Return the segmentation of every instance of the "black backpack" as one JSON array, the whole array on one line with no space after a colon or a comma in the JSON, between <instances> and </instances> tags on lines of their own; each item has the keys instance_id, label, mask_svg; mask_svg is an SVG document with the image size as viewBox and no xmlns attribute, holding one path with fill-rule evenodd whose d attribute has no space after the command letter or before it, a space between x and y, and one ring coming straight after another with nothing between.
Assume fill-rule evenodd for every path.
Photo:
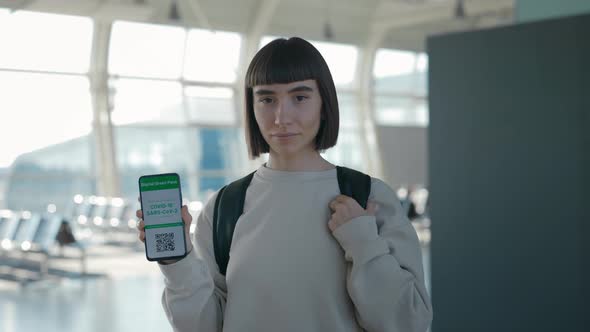
<instances>
[{"instance_id":1,"label":"black backpack","mask_svg":"<svg viewBox=\"0 0 590 332\"><path fill-rule=\"evenodd\" d=\"M225 276L229 257L229 253L234 230L238 219L243 212L246 191L252 179L255 172L253 172L248 175L229 184L220 189L215 202L213 218L213 242L215 258L221 274ZM371 177L361 172L344 167L337 166L337 176L341 194L354 198L365 210L371 189Z\"/></svg>"}]
</instances>

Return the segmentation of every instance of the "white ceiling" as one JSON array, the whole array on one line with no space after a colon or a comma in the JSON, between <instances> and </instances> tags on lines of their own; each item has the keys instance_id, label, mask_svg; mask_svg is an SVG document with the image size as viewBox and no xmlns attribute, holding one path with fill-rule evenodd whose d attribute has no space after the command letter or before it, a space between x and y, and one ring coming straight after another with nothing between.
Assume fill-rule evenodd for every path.
<instances>
[{"instance_id":1,"label":"white ceiling","mask_svg":"<svg viewBox=\"0 0 590 332\"><path fill-rule=\"evenodd\" d=\"M259 28L267 35L292 36L296 35L315 40L326 40L325 31L326 22L330 24L333 36L330 40L364 46L371 35L383 31L384 37L380 46L385 47L420 51L424 49L426 37L430 35L453 31L462 31L496 26L511 23L513 19L514 0L464 0L466 18L458 18L454 15L457 0L177 0L182 22L173 22L168 19L172 0L0 0L0 7L87 16L100 20L110 21L118 19L169 24L181 24L187 26L248 33Z\"/></svg>"}]
</instances>

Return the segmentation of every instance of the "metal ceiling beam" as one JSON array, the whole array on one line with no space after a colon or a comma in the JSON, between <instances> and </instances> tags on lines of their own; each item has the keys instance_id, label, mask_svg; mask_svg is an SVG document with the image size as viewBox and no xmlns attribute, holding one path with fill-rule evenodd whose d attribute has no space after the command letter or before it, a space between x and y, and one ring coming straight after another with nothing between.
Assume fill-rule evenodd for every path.
<instances>
[{"instance_id":1,"label":"metal ceiling beam","mask_svg":"<svg viewBox=\"0 0 590 332\"><path fill-rule=\"evenodd\" d=\"M447 1L438 3L426 3L419 5L410 6L406 5L400 6L399 4L388 2L381 2L378 6L372 26L373 31L389 30L393 29L419 25L433 22L442 21L454 17L455 5L455 1ZM464 2L465 7L466 17L475 17L505 12L514 8L514 0L498 0L492 1L474 0Z\"/></svg>"},{"instance_id":2,"label":"metal ceiling beam","mask_svg":"<svg viewBox=\"0 0 590 332\"><path fill-rule=\"evenodd\" d=\"M281 0L261 0L258 10L254 11L258 14L252 18L252 24L249 28L247 35L247 40L252 42L248 43L247 54L246 54L249 60L255 54L258 48L258 44L260 40L263 35L267 30L279 4Z\"/></svg>"},{"instance_id":3,"label":"metal ceiling beam","mask_svg":"<svg viewBox=\"0 0 590 332\"><path fill-rule=\"evenodd\" d=\"M152 16L155 9L151 6L132 3L125 3L121 1L91 0L78 0L74 1L68 0L22 0L20 1L12 1L13 4L6 7L21 10L26 10L50 13L81 16L86 16L106 22L116 20L145 21L149 21ZM0 0L0 7L3 7L7 0Z\"/></svg>"},{"instance_id":4,"label":"metal ceiling beam","mask_svg":"<svg viewBox=\"0 0 590 332\"><path fill-rule=\"evenodd\" d=\"M204 29L212 30L213 29L205 11L199 0L185 0L184 2L190 10L190 11L195 17L197 20L197 24Z\"/></svg>"}]
</instances>

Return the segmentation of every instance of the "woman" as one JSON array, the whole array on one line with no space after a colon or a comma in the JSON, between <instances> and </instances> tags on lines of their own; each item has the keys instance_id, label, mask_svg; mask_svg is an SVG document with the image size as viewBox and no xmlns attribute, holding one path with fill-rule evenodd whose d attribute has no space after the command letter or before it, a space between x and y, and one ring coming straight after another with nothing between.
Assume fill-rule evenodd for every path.
<instances>
[{"instance_id":1,"label":"woman","mask_svg":"<svg viewBox=\"0 0 590 332\"><path fill-rule=\"evenodd\" d=\"M246 133L251 157L256 158L262 153L269 153L268 161L257 170L247 190L243 213L235 227L226 274L221 274L215 260L212 241L213 208L217 193L209 199L197 220L193 250L181 260L159 263L166 280L162 303L167 316L175 331L385 331L426 331L432 318L430 299L425 289L421 255L417 237L392 189L381 180L373 178L367 209L363 209L354 199L340 194L335 166L321 157L320 152L337 144L339 118L336 92L330 72L320 53L308 42L299 38L274 40L259 51L252 60L246 75ZM187 232L193 219L184 205L183 218ZM140 239L144 242L143 221L139 220ZM143 218L140 209L136 216Z\"/></svg>"}]
</instances>

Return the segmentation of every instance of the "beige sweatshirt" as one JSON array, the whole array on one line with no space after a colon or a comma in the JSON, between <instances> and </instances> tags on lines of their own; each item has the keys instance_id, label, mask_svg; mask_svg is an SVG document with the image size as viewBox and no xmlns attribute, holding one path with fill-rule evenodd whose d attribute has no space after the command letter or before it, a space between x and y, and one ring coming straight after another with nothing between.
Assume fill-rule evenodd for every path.
<instances>
[{"instance_id":1,"label":"beige sweatshirt","mask_svg":"<svg viewBox=\"0 0 590 332\"><path fill-rule=\"evenodd\" d=\"M184 259L169 265L159 265L165 279L162 303L166 314L175 331L275 332L280 331L314 332L339 331L426 331L432 319L431 303L425 287L420 247L415 231L403 213L400 203L391 188L380 180L373 178L370 199L376 201L379 206L376 217L364 216L355 218L330 233L328 224L331 214L328 204L339 192L336 169L311 172L292 172L273 170L263 165L257 171L247 191L243 214L238 220L233 237L226 277L219 273L214 256L212 237L213 207L217 193L209 200L197 219L193 250Z\"/></svg>"}]
</instances>

